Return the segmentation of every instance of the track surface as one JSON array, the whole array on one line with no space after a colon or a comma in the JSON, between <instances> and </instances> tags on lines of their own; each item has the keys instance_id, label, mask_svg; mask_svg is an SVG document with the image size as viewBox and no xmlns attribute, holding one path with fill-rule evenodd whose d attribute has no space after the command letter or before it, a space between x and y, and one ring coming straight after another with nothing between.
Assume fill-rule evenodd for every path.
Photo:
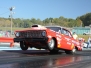
<instances>
[{"instance_id":1,"label":"track surface","mask_svg":"<svg viewBox=\"0 0 91 68\"><path fill-rule=\"evenodd\" d=\"M90 50L85 50L78 52L74 55L69 55L65 54L63 51L61 51L57 54L50 54L48 51L44 50L33 50L23 51L18 48L7 48L3 47L5 48L0 48L1 49L0 52L0 68L91 68L91 50L89 49Z\"/></svg>"}]
</instances>

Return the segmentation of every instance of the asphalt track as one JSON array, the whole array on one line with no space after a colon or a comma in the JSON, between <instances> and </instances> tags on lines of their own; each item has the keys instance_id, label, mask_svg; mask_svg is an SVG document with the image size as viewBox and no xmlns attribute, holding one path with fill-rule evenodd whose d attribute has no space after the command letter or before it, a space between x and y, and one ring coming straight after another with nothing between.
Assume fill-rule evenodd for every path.
<instances>
[{"instance_id":1,"label":"asphalt track","mask_svg":"<svg viewBox=\"0 0 91 68\"><path fill-rule=\"evenodd\" d=\"M91 68L91 51L90 47L89 49L84 48L83 51L76 51L78 52L74 55L68 55L66 54L62 51L61 51L57 54L50 54L49 51L36 49L33 48L32 50L30 47L30 49L26 51L22 51L19 47L19 44L15 44L15 46L13 47L9 47L9 44L7 43L0 43L0 68Z\"/></svg>"}]
</instances>

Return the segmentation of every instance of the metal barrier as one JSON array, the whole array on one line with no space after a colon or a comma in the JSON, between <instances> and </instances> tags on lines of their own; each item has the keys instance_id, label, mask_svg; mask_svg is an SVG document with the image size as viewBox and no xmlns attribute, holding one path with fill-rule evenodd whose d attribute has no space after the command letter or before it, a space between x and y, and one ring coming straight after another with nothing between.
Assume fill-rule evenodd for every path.
<instances>
[{"instance_id":1,"label":"metal barrier","mask_svg":"<svg viewBox=\"0 0 91 68\"><path fill-rule=\"evenodd\" d=\"M13 47L14 45L14 43L13 38L9 37L0 37L0 42L6 43L10 43L10 47Z\"/></svg>"}]
</instances>

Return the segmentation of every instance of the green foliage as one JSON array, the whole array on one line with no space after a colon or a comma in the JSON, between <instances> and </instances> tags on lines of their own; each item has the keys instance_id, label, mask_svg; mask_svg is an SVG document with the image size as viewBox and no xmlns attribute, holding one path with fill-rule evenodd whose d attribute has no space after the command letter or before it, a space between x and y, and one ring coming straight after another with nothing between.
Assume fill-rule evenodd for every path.
<instances>
[{"instance_id":1,"label":"green foliage","mask_svg":"<svg viewBox=\"0 0 91 68\"><path fill-rule=\"evenodd\" d=\"M65 18L62 16L61 16L58 18L52 18L52 17L44 19L42 22L42 20L33 18L29 19L22 19L24 18L20 19L21 18L12 19L13 22L12 23L13 27L15 27L19 28L17 27L21 28L25 28L32 27L30 26L34 24L47 25L58 25L66 27L76 27L85 26L89 26L91 23L91 13L87 13L87 14L81 16L76 18L76 19L69 18ZM11 19L9 18L0 18L0 27L10 27L11 25Z\"/></svg>"},{"instance_id":2,"label":"green foliage","mask_svg":"<svg viewBox=\"0 0 91 68\"><path fill-rule=\"evenodd\" d=\"M91 23L91 13L88 13L83 15L79 17L78 17L82 22L84 26L89 26Z\"/></svg>"}]
</instances>

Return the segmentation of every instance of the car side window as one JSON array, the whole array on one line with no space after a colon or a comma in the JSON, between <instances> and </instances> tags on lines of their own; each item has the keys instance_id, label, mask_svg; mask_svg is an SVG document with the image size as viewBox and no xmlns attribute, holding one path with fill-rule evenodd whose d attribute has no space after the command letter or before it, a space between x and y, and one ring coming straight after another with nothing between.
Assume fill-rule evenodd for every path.
<instances>
[{"instance_id":1,"label":"car side window","mask_svg":"<svg viewBox=\"0 0 91 68\"><path fill-rule=\"evenodd\" d=\"M69 37L72 37L71 33L68 31L67 32Z\"/></svg>"},{"instance_id":2,"label":"car side window","mask_svg":"<svg viewBox=\"0 0 91 68\"><path fill-rule=\"evenodd\" d=\"M66 30L64 29L62 29L61 33L66 35Z\"/></svg>"},{"instance_id":3,"label":"car side window","mask_svg":"<svg viewBox=\"0 0 91 68\"><path fill-rule=\"evenodd\" d=\"M68 30L64 29L62 29L61 33L67 36L72 37L72 36Z\"/></svg>"}]
</instances>

